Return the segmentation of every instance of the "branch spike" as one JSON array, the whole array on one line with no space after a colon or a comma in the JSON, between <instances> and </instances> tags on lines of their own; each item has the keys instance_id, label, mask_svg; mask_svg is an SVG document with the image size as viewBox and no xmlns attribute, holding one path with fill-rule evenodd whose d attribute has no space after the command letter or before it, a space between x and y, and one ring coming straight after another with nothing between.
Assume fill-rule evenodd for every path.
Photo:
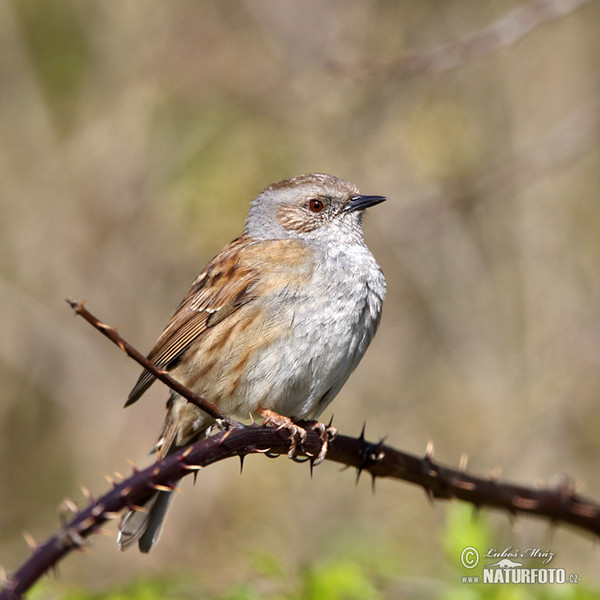
<instances>
[{"instance_id":1,"label":"branch spike","mask_svg":"<svg viewBox=\"0 0 600 600\"><path fill-rule=\"evenodd\" d=\"M185 461L185 460L193 450L193 446L191 445L187 447L180 456L179 459L181 462Z\"/></svg>"},{"instance_id":2,"label":"branch spike","mask_svg":"<svg viewBox=\"0 0 600 600\"><path fill-rule=\"evenodd\" d=\"M366 424L366 420L363 424L359 437L359 440L364 442L365 440Z\"/></svg>"},{"instance_id":3,"label":"branch spike","mask_svg":"<svg viewBox=\"0 0 600 600\"><path fill-rule=\"evenodd\" d=\"M151 484L151 486L154 490L158 491L169 492L174 491L178 488L173 487L175 486L170 486L158 484Z\"/></svg>"},{"instance_id":4,"label":"branch spike","mask_svg":"<svg viewBox=\"0 0 600 600\"><path fill-rule=\"evenodd\" d=\"M218 441L218 446L223 445L223 444L228 437L230 436L233 431L233 429L228 429L224 434L222 438Z\"/></svg>"},{"instance_id":5,"label":"branch spike","mask_svg":"<svg viewBox=\"0 0 600 600\"><path fill-rule=\"evenodd\" d=\"M76 504L69 498L65 498L58 507L58 513L61 523L66 523L69 517L72 516L78 512L78 508Z\"/></svg>"},{"instance_id":6,"label":"branch spike","mask_svg":"<svg viewBox=\"0 0 600 600\"><path fill-rule=\"evenodd\" d=\"M423 485L423 489L431 506L434 506L434 497L433 493L431 489Z\"/></svg>"},{"instance_id":7,"label":"branch spike","mask_svg":"<svg viewBox=\"0 0 600 600\"><path fill-rule=\"evenodd\" d=\"M361 466L362 467L357 467L357 473L355 483L355 485L358 485L360 478L361 475L363 471L363 467Z\"/></svg>"},{"instance_id":8,"label":"branch spike","mask_svg":"<svg viewBox=\"0 0 600 600\"><path fill-rule=\"evenodd\" d=\"M204 466L193 464L185 464L182 468L186 471L198 471L205 467L202 467Z\"/></svg>"},{"instance_id":9,"label":"branch spike","mask_svg":"<svg viewBox=\"0 0 600 600\"><path fill-rule=\"evenodd\" d=\"M104 513L105 509L105 508L104 504L100 503L99 503L92 509L91 514L94 517L98 517Z\"/></svg>"},{"instance_id":10,"label":"branch spike","mask_svg":"<svg viewBox=\"0 0 600 600\"><path fill-rule=\"evenodd\" d=\"M79 530L83 531L95 525L96 523L96 519L94 516L90 516L82 521L79 525Z\"/></svg>"},{"instance_id":11,"label":"branch spike","mask_svg":"<svg viewBox=\"0 0 600 600\"><path fill-rule=\"evenodd\" d=\"M434 457L434 444L432 440L428 440L426 447L425 454L425 458L427 461L432 462Z\"/></svg>"},{"instance_id":12,"label":"branch spike","mask_svg":"<svg viewBox=\"0 0 600 600\"><path fill-rule=\"evenodd\" d=\"M239 454L238 457L240 461L240 475L243 474L244 461L245 455L243 454Z\"/></svg>"},{"instance_id":13,"label":"branch spike","mask_svg":"<svg viewBox=\"0 0 600 600\"><path fill-rule=\"evenodd\" d=\"M114 531L104 528L96 528L96 532L99 534L109 538L114 539L116 538L116 535Z\"/></svg>"},{"instance_id":14,"label":"branch spike","mask_svg":"<svg viewBox=\"0 0 600 600\"><path fill-rule=\"evenodd\" d=\"M25 541L29 547L31 551L35 552L39 547L39 546L34 538L29 532L25 531L22 534Z\"/></svg>"},{"instance_id":15,"label":"branch spike","mask_svg":"<svg viewBox=\"0 0 600 600\"><path fill-rule=\"evenodd\" d=\"M88 504L89 504L93 503L94 499L91 493L87 487L81 484L80 489L84 497Z\"/></svg>"},{"instance_id":16,"label":"branch spike","mask_svg":"<svg viewBox=\"0 0 600 600\"><path fill-rule=\"evenodd\" d=\"M129 486L126 487L121 489L119 493L120 498L124 498L128 496L133 491L133 487Z\"/></svg>"}]
</instances>

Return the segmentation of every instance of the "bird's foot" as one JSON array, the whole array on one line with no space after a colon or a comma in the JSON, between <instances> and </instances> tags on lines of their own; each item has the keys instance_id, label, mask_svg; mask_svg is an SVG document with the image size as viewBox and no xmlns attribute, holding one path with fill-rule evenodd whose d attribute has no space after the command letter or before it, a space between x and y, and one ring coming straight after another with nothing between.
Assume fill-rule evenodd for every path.
<instances>
[{"instance_id":1,"label":"bird's foot","mask_svg":"<svg viewBox=\"0 0 600 600\"><path fill-rule=\"evenodd\" d=\"M308 457L312 462L312 466L317 466L325 459L330 443L337 435L337 428L330 426L315 420L304 420L295 422L290 418L267 409L261 409L257 412L265 419L264 425L273 425L280 429L285 429L290 433L291 443L287 457L297 460L296 456L298 445L302 446L307 436L307 430L311 429L315 431L319 434L321 445L318 455L314 459L314 455Z\"/></svg>"},{"instance_id":2,"label":"bird's foot","mask_svg":"<svg viewBox=\"0 0 600 600\"><path fill-rule=\"evenodd\" d=\"M288 457L294 459L295 459L299 442L301 447L306 438L308 432L304 428L298 425L290 418L270 410L266 409L259 409L258 413L265 419L263 425L273 425L277 427L277 429L284 429L288 431L290 436L290 448L288 452Z\"/></svg>"},{"instance_id":3,"label":"bird's foot","mask_svg":"<svg viewBox=\"0 0 600 600\"><path fill-rule=\"evenodd\" d=\"M313 459L312 465L313 467L319 465L326 457L329 447L329 443L334 440L337 435L337 429L329 424L327 425L321 422L314 420L308 421L299 421L300 424L303 428L315 430L319 435L321 443L321 447L316 458Z\"/></svg>"}]
</instances>

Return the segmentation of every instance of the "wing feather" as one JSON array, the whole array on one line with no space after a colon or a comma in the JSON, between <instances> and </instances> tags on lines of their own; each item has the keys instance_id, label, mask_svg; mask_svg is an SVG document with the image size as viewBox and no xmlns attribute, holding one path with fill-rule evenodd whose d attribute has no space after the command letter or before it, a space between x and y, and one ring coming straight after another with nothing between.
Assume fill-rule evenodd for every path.
<instances>
[{"instance_id":1,"label":"wing feather","mask_svg":"<svg viewBox=\"0 0 600 600\"><path fill-rule=\"evenodd\" d=\"M179 363L192 343L208 329L221 321L252 299L251 289L258 279L258 272L247 265L241 259L246 248L257 243L243 236L234 241L215 257L193 283L190 290L175 312L161 335L147 357L158 368L167 370ZM130 393L125 406L134 404L156 379L150 372L144 370Z\"/></svg>"}]
</instances>

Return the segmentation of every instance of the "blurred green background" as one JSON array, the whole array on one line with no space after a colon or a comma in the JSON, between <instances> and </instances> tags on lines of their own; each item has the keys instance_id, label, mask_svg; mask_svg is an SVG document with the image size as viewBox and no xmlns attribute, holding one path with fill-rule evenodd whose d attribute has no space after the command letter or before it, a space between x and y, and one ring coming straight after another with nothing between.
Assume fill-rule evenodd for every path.
<instances>
[{"instance_id":1,"label":"blurred green background","mask_svg":"<svg viewBox=\"0 0 600 600\"><path fill-rule=\"evenodd\" d=\"M249 201L269 183L304 172L328 172L355 182L363 193L387 195L390 200L367 215L366 236L387 277L389 290L380 331L359 368L326 414L345 434L358 434L365 420L370 440L387 435L390 445L423 454L428 439L435 441L437 460L454 466L465 452L476 475L501 466L503 479L525 483L557 483L564 474L574 478L583 493L599 500L600 414L600 69L600 4L594 1L537 27L514 42L440 72L407 73L393 67L402 56L457 42L525 4L506 0L387 1L333 0L169 1L5 0L0 8L0 562L9 573L28 555L23 529L41 541L57 527L57 507L66 495L81 503L80 484L99 494L107 489L104 473L129 471L127 457L144 466L162 421L166 391L158 383L135 407L121 409L140 369L70 311L63 298L86 299L88 308L143 351L149 349L196 274L217 251L240 232ZM459 557L443 552L449 504L430 505L420 488L379 480L374 496L367 480L356 486L354 473L325 462L310 479L308 466L251 456L241 477L237 460L202 471L195 486L185 480L160 543L148 556L118 552L113 539L95 536L92 557L77 554L64 560L53 588L58 595L73 586L100 591L146 577L180 578L195 589L218 595L247 585L261 597L270 597L273 568L293 581L332 565L332 577L361 568L371 589L358 597L439 597L460 578ZM581 581L600 586L599 549L587 535L538 521L488 514L494 545L552 549L556 565L580 574Z\"/></svg>"}]
</instances>

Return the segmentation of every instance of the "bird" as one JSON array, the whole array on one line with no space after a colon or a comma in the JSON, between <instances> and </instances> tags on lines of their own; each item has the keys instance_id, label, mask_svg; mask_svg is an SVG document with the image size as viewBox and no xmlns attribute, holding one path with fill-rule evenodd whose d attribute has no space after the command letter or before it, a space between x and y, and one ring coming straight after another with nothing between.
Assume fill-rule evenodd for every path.
<instances>
[{"instance_id":1,"label":"bird","mask_svg":"<svg viewBox=\"0 0 600 600\"><path fill-rule=\"evenodd\" d=\"M380 195L362 195L355 185L332 175L310 172L271 184L251 202L242 234L223 248L194 281L147 357L156 366L230 415L258 414L275 423L279 416L286 421L315 420L331 402L361 360L379 325L386 288L385 276L365 242L362 223L365 210L388 199ZM214 423L214 419L178 394L170 392L163 426L153 450L160 459L198 440ZM172 493L160 490L138 510L130 509L122 518L117 539L121 551L137 542L141 552L147 553L158 541ZM128 396L125 406L134 404L156 380L150 372L144 370Z\"/></svg>"}]
</instances>

